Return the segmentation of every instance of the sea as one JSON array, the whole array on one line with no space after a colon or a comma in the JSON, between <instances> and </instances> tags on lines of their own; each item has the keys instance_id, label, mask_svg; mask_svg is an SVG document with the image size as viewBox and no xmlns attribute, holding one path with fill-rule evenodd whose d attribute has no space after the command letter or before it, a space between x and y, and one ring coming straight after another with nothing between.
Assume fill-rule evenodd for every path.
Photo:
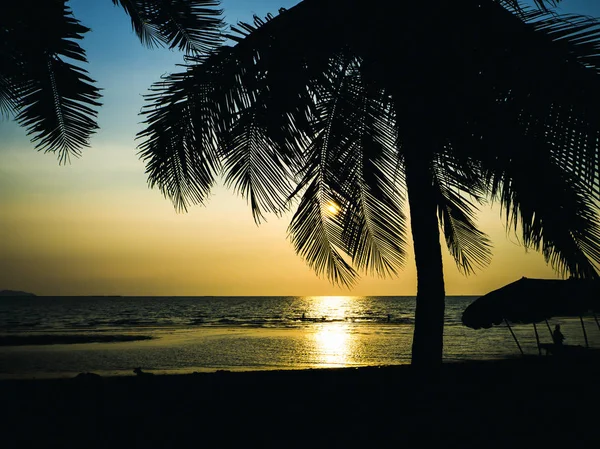
<instances>
[{"instance_id":1,"label":"sea","mask_svg":"<svg viewBox=\"0 0 600 449\"><path fill-rule=\"evenodd\" d=\"M0 297L0 379L72 377L82 372L91 372L106 376L129 376L135 367L157 374L180 374L198 372L338 368L408 364L410 359L414 320L415 298L382 296L196 297L70 297ZM446 298L444 345L444 362L505 358L519 356L519 350L508 328L504 325L475 330L461 324L462 311L478 297L451 296ZM567 344L586 345L579 317L551 319L549 325L560 324ZM516 324L511 327L525 354L538 355L533 326ZM587 317L584 322L589 345L599 347L600 331L593 318ZM552 342L549 330L544 323L537 325L541 342Z\"/></svg>"}]
</instances>

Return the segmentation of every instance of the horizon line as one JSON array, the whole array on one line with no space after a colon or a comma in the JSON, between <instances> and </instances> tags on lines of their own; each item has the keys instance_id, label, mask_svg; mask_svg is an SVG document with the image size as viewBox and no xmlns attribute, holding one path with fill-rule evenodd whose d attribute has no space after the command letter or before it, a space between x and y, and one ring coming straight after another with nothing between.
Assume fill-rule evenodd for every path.
<instances>
[{"instance_id":1,"label":"horizon line","mask_svg":"<svg viewBox=\"0 0 600 449\"><path fill-rule=\"evenodd\" d=\"M231 298L235 297L244 298L271 297L416 297L416 294L408 295L399 294L397 295L379 295L375 294L365 295L297 295L290 294L284 295L275 295L271 294L267 295L229 295L225 294L219 295L164 295L142 294L123 295L113 294L45 294L41 295L35 294L24 295L4 296L2 297L21 297L25 298L38 297L93 297L116 298L130 297L135 298L147 297L160 298L195 298L220 297ZM480 296L486 295L484 294L449 294L444 297L454 297L459 296L463 297Z\"/></svg>"}]
</instances>

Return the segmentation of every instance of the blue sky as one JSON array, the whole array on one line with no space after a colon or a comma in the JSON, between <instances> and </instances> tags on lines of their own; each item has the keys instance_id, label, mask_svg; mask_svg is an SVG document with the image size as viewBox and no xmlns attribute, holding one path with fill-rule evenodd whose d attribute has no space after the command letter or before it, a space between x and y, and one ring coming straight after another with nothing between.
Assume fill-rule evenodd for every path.
<instances>
[{"instance_id":1,"label":"blue sky","mask_svg":"<svg viewBox=\"0 0 600 449\"><path fill-rule=\"evenodd\" d=\"M209 295L414 295L416 285L416 273L411 258L397 279L382 280L365 276L353 290L340 289L317 277L295 253L285 237L289 216L279 220L273 217L264 225L257 227L244 200L221 188L216 188L206 207L195 207L187 214L177 214L169 201L147 186L143 163L137 157L135 134L142 129L139 115L148 87L164 74L176 71L183 55L174 51L144 48L131 30L129 18L109 0L71 0L70 4L76 18L93 30L82 41L90 62L87 68L104 92L98 119L100 128L81 158L59 167L55 155L36 153L23 128L8 120L0 121L0 289L28 290L40 294ZM496 209L482 211L479 222L495 243L492 265L478 274L467 278L460 275L447 255L444 260L448 294L481 294L521 277L553 277L554 273L537 253L526 253L515 238L507 235ZM292 7L296 1L274 0L223 0L222 5L228 23L277 12L280 7ZM600 16L600 2L593 0L564 0L563 10Z\"/></svg>"}]
</instances>

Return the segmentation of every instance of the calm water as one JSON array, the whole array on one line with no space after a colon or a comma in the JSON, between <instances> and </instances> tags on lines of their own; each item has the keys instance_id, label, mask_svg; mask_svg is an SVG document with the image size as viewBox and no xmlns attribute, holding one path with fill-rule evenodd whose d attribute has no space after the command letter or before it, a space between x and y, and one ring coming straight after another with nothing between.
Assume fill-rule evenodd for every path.
<instances>
[{"instance_id":1,"label":"calm water","mask_svg":"<svg viewBox=\"0 0 600 449\"><path fill-rule=\"evenodd\" d=\"M106 375L131 375L135 366L159 373L182 373L195 371L318 368L400 364L409 363L413 329L414 297L331 297L40 297L0 298L0 339L5 345L0 347L0 378L25 377L70 377L80 372L88 371ZM464 327L460 321L461 313L476 297L447 297L444 358L448 361L505 357L517 354L518 350L507 328L502 326L486 330L474 330ZM47 342L58 337L85 340L153 337L149 340L40 345L12 345L20 338L33 336ZM553 319L551 324L561 323L569 344L585 344L578 318ZM514 329L525 352L533 354L537 352L532 326L516 325ZM591 318L585 322L591 346L600 341L600 332ZM543 342L551 342L545 325L538 328Z\"/></svg>"}]
</instances>

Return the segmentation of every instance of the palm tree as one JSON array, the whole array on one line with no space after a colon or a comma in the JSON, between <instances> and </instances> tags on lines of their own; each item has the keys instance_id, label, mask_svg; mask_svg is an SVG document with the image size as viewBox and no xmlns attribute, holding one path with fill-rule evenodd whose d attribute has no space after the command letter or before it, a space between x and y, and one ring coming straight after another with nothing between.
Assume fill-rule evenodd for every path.
<instances>
[{"instance_id":1,"label":"palm tree","mask_svg":"<svg viewBox=\"0 0 600 449\"><path fill-rule=\"evenodd\" d=\"M249 200L257 223L268 212L279 213L297 205L288 231L296 250L318 274L326 274L334 282L351 285L360 270L384 276L396 273L405 261L409 224L402 210L408 205L418 278L412 360L414 365L434 370L442 361L445 294L439 229L459 268L467 274L489 263L492 243L475 225L477 206L489 200L501 204L508 227L521 234L525 247L540 251L558 272L581 278L596 278L600 254L600 229L598 216L600 125L600 24L591 18L529 8L512 1L481 0L405 2L399 15L391 14L385 2L371 3L367 12L358 0L306 0L288 11L233 28L234 47L221 47L206 59L157 83L145 111L147 128L141 134L140 157L145 161L151 187L157 186L181 211L204 200L218 176Z\"/></svg>"},{"instance_id":2,"label":"palm tree","mask_svg":"<svg viewBox=\"0 0 600 449\"><path fill-rule=\"evenodd\" d=\"M74 18L66 0L3 1L0 10L0 31L2 38L0 45L0 115L13 117L32 134L38 150L57 152L61 163L67 161L71 155L78 156L97 128L96 117L100 91L81 64L87 62L85 52L77 42L90 30ZM222 25L218 0L112 0L113 4L122 7L131 19L132 26L142 43L150 48L165 45L192 54L199 55L213 48L221 42ZM72 59L75 64L66 61Z\"/></svg>"}]
</instances>

